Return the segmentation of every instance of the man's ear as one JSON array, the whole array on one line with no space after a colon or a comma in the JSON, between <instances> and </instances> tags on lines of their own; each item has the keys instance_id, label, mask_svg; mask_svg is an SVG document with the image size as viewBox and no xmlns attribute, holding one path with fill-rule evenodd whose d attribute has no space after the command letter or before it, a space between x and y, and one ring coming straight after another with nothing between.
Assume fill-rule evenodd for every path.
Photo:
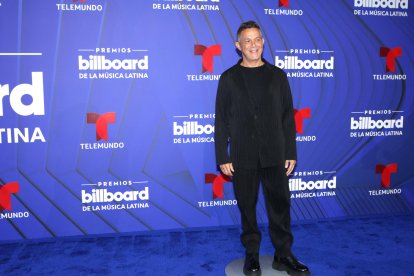
<instances>
[{"instance_id":1,"label":"man's ear","mask_svg":"<svg viewBox=\"0 0 414 276\"><path fill-rule=\"evenodd\" d=\"M241 51L240 43L237 41L235 43L236 48L240 51Z\"/></svg>"}]
</instances>

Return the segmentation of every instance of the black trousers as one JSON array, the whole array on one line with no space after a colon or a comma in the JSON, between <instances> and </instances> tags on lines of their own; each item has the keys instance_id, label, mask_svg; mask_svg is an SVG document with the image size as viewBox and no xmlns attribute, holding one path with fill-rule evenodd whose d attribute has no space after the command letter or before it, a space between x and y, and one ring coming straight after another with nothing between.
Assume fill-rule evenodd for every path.
<instances>
[{"instance_id":1,"label":"black trousers","mask_svg":"<svg viewBox=\"0 0 414 276\"><path fill-rule=\"evenodd\" d=\"M273 167L250 169L235 168L233 175L233 183L235 195L241 215L242 232L241 237L241 241L246 250L246 253L258 253L260 248L261 234L257 224L256 209L260 181L262 185L269 224L270 238L276 250L275 254L281 257L285 257L291 255L291 248L293 241L290 224L290 194L286 170L283 165Z\"/></svg>"}]
</instances>

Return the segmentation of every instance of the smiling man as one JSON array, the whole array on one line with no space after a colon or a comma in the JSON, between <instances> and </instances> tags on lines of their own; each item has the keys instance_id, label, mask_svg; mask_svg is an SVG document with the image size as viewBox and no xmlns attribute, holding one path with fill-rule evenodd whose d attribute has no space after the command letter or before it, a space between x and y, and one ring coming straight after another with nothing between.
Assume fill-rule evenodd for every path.
<instances>
[{"instance_id":1,"label":"smiling man","mask_svg":"<svg viewBox=\"0 0 414 276\"><path fill-rule=\"evenodd\" d=\"M276 250L272 267L296 275L308 275L309 271L307 267L296 259L291 252L293 238L290 227L290 195L288 181L288 176L292 171L296 163L296 150L294 112L289 84L285 73L262 58L264 42L260 28L253 20L241 24L237 32L238 40L236 44L237 49L241 52L242 58L238 63L224 72L220 79L216 99L215 140L217 163L224 174L233 177L233 186L241 216L242 230L241 241L245 249L245 261L243 271L245 275L260 275L259 253L261 234L257 224L256 213L256 208L260 181L262 183L269 223L269 231L272 242ZM227 149L230 143L230 155Z\"/></svg>"}]
</instances>

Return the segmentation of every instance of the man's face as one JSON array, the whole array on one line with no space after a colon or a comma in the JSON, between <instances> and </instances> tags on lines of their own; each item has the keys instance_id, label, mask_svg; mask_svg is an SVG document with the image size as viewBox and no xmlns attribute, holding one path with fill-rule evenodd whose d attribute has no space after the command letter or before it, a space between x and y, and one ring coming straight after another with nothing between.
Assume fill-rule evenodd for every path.
<instances>
[{"instance_id":1,"label":"man's face","mask_svg":"<svg viewBox=\"0 0 414 276\"><path fill-rule=\"evenodd\" d=\"M240 41L236 42L236 47L242 52L243 60L249 63L253 62L257 62L261 60L261 58L263 51L264 40L259 29L255 28L249 28L244 30L240 34L239 40Z\"/></svg>"}]
</instances>

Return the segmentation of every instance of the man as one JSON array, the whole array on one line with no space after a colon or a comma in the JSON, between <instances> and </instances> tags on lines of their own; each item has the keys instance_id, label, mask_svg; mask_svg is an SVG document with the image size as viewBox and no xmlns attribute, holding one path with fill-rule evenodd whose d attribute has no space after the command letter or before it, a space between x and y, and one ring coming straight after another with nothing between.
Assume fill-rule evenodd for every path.
<instances>
[{"instance_id":1,"label":"man","mask_svg":"<svg viewBox=\"0 0 414 276\"><path fill-rule=\"evenodd\" d=\"M295 125L292 99L289 84L285 73L262 58L264 42L260 28L253 20L241 24L237 32L238 41L234 44L242 55L242 59L235 65L227 70L222 74L219 82L216 101L215 138L216 158L221 170L225 175L233 177L234 190L241 216L242 230L241 241L245 249L246 256L243 270L245 275L260 275L259 252L261 233L257 226L256 209L260 179L262 183L268 217L270 237L276 250L272 266L275 269L298 275L309 275L308 268L294 257L291 251L293 239L290 227L290 194L287 176L293 171L296 161ZM230 156L228 152L228 146L230 142Z\"/></svg>"}]
</instances>

